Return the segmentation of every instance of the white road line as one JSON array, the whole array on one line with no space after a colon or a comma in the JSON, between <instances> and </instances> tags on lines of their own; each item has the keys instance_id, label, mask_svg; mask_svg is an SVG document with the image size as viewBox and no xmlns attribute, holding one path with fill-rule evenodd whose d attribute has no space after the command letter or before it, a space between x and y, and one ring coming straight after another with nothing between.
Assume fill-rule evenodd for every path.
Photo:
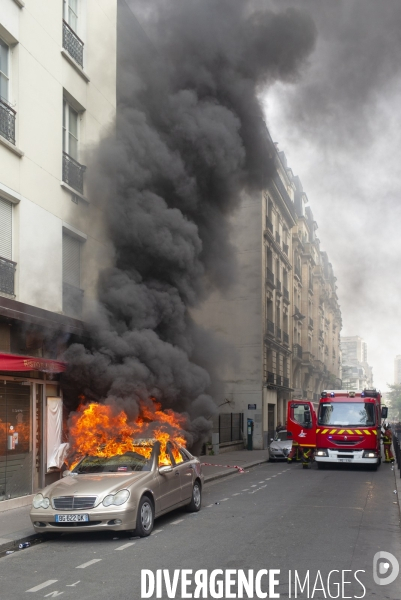
<instances>
[{"instance_id":1,"label":"white road line","mask_svg":"<svg viewBox=\"0 0 401 600\"><path fill-rule=\"evenodd\" d=\"M220 502L226 501L230 498L223 498L225 499L221 499Z\"/></svg>"},{"instance_id":2,"label":"white road line","mask_svg":"<svg viewBox=\"0 0 401 600\"><path fill-rule=\"evenodd\" d=\"M263 483L263 479L262 481L257 482L259 483Z\"/></svg>"},{"instance_id":3,"label":"white road line","mask_svg":"<svg viewBox=\"0 0 401 600\"><path fill-rule=\"evenodd\" d=\"M159 530L154 530L151 535L153 535L159 533L163 531L162 529L157 529Z\"/></svg>"},{"instance_id":4,"label":"white road line","mask_svg":"<svg viewBox=\"0 0 401 600\"><path fill-rule=\"evenodd\" d=\"M27 592L36 592L57 582L59 580L49 580L45 582L26 591Z\"/></svg>"},{"instance_id":5,"label":"white road line","mask_svg":"<svg viewBox=\"0 0 401 600\"><path fill-rule=\"evenodd\" d=\"M257 484L253 484L255 485L251 485L251 487L257 487Z\"/></svg>"},{"instance_id":6,"label":"white road line","mask_svg":"<svg viewBox=\"0 0 401 600\"><path fill-rule=\"evenodd\" d=\"M243 492L248 491L249 491L249 488L244 489L242 490Z\"/></svg>"},{"instance_id":7,"label":"white road line","mask_svg":"<svg viewBox=\"0 0 401 600\"><path fill-rule=\"evenodd\" d=\"M272 477L276 477L276 475L272 475Z\"/></svg>"},{"instance_id":8,"label":"white road line","mask_svg":"<svg viewBox=\"0 0 401 600\"><path fill-rule=\"evenodd\" d=\"M182 522L183 522L184 519L180 519L178 520L170 523L173 525L176 525ZM211 504L210 506L212 506Z\"/></svg>"},{"instance_id":9,"label":"white road line","mask_svg":"<svg viewBox=\"0 0 401 600\"><path fill-rule=\"evenodd\" d=\"M209 504L211 505L206 506L206 508L209 508L214 506L214 504Z\"/></svg>"},{"instance_id":10,"label":"white road line","mask_svg":"<svg viewBox=\"0 0 401 600\"><path fill-rule=\"evenodd\" d=\"M231 496L236 496L240 495L240 493L235 493Z\"/></svg>"},{"instance_id":11,"label":"white road line","mask_svg":"<svg viewBox=\"0 0 401 600\"><path fill-rule=\"evenodd\" d=\"M265 481L267 481L271 479L272 478L269 478L265 479Z\"/></svg>"},{"instance_id":12,"label":"white road line","mask_svg":"<svg viewBox=\"0 0 401 600\"><path fill-rule=\"evenodd\" d=\"M94 559L92 560L87 562L80 565L75 568L80 569L86 568L91 565L101 561L103 559Z\"/></svg>"},{"instance_id":13,"label":"white road line","mask_svg":"<svg viewBox=\"0 0 401 600\"><path fill-rule=\"evenodd\" d=\"M127 543L115 549L116 550L120 551L125 549L133 545L135 545L135 542L129 542L131 543Z\"/></svg>"}]
</instances>

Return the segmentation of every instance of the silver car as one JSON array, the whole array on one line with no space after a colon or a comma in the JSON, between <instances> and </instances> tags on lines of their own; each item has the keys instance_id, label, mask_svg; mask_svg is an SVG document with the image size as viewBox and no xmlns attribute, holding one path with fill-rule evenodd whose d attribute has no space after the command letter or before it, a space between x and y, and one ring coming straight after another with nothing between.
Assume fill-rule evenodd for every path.
<instances>
[{"instance_id":1,"label":"silver car","mask_svg":"<svg viewBox=\"0 0 401 600\"><path fill-rule=\"evenodd\" d=\"M171 442L167 443L165 455L161 453L160 442L153 440L141 440L136 447L140 452L132 451L109 457L87 456L80 461L72 471L66 471L62 479L46 487L34 497L30 517L36 532L78 531L133 530L141 537L148 536L152 531L155 518L184 505L191 512L199 511L201 507L201 497L204 480L200 462L185 449Z\"/></svg>"},{"instance_id":2,"label":"silver car","mask_svg":"<svg viewBox=\"0 0 401 600\"><path fill-rule=\"evenodd\" d=\"M280 430L275 436L272 440L269 447L269 461L286 460L291 450L292 444L292 440L287 438L287 430Z\"/></svg>"}]
</instances>

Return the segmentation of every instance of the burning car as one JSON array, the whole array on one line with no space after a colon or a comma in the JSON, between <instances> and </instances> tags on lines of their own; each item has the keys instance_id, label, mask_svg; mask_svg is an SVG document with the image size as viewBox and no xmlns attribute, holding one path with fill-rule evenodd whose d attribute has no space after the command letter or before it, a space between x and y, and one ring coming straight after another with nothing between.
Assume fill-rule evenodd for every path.
<instances>
[{"instance_id":1,"label":"burning car","mask_svg":"<svg viewBox=\"0 0 401 600\"><path fill-rule=\"evenodd\" d=\"M62 479L46 487L34 497L30 517L36 532L75 531L135 530L137 535L144 537L151 534L154 524L154 519L174 509L185 506L191 512L199 511L201 507L201 497L204 478L199 460L190 454L188 450L171 440L164 444L155 439L150 440L133 440L129 450L123 453L106 456L87 455L78 462L71 471L65 471Z\"/></svg>"}]
</instances>

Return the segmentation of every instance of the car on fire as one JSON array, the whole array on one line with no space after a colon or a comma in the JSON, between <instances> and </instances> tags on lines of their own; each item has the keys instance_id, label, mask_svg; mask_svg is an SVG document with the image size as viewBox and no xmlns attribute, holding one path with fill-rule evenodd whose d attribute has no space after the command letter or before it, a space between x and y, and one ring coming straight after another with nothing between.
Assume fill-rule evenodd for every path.
<instances>
[{"instance_id":1,"label":"car on fire","mask_svg":"<svg viewBox=\"0 0 401 600\"><path fill-rule=\"evenodd\" d=\"M287 430L281 430L276 433L274 437L271 441L269 448L269 461L272 462L278 460L286 460L291 450L292 444L292 439L287 439Z\"/></svg>"},{"instance_id":2,"label":"car on fire","mask_svg":"<svg viewBox=\"0 0 401 600\"><path fill-rule=\"evenodd\" d=\"M84 456L71 471L64 471L62 479L46 487L34 497L30 517L36 532L49 533L68 531L119 531L123 530L134 531L141 537L150 536L154 525L154 519L174 509L185 506L191 513L201 509L201 498L204 478L199 460L190 454L188 450L171 441L163 447L158 440L138 440L131 451L109 457L93 456Z\"/></svg>"}]
</instances>

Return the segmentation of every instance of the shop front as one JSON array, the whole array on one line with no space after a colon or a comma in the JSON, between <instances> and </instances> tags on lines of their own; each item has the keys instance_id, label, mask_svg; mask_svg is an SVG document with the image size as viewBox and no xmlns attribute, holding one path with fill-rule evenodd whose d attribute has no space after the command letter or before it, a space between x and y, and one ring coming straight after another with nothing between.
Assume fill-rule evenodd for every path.
<instances>
[{"instance_id":1,"label":"shop front","mask_svg":"<svg viewBox=\"0 0 401 600\"><path fill-rule=\"evenodd\" d=\"M29 495L60 476L59 463L54 458L59 456L62 443L63 406L58 379L60 373L65 370L65 363L47 359L8 354L0 354L0 503Z\"/></svg>"}]
</instances>

